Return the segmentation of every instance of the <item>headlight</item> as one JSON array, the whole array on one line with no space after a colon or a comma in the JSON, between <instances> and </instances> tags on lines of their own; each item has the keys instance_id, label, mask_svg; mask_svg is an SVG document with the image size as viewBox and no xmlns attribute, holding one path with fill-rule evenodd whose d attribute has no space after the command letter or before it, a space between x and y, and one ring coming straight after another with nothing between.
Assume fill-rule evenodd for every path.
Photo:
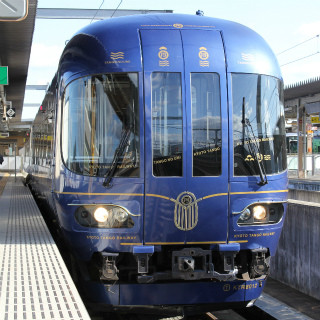
<instances>
[{"instance_id":1,"label":"headlight","mask_svg":"<svg viewBox=\"0 0 320 320\"><path fill-rule=\"evenodd\" d=\"M250 209L246 208L241 214L240 219L244 221L246 221L250 219L252 215Z\"/></svg>"},{"instance_id":2,"label":"headlight","mask_svg":"<svg viewBox=\"0 0 320 320\"><path fill-rule=\"evenodd\" d=\"M115 212L113 213L115 218L118 222L123 223L127 220L129 216L127 212L127 210L126 212L123 208L119 207L116 207L113 211Z\"/></svg>"},{"instance_id":3,"label":"headlight","mask_svg":"<svg viewBox=\"0 0 320 320\"><path fill-rule=\"evenodd\" d=\"M247 207L243 211L234 214L240 214L238 221L237 220L238 225L245 225L268 224L274 224L279 222L283 216L284 208L282 203L261 203L257 204L253 204Z\"/></svg>"},{"instance_id":4,"label":"headlight","mask_svg":"<svg viewBox=\"0 0 320 320\"><path fill-rule=\"evenodd\" d=\"M128 210L123 207L115 205L84 205L79 207L75 212L75 218L77 222L81 225L86 227L101 228L131 228L135 225L131 216L136 216L131 214Z\"/></svg>"},{"instance_id":5,"label":"headlight","mask_svg":"<svg viewBox=\"0 0 320 320\"><path fill-rule=\"evenodd\" d=\"M252 210L253 211L253 215L255 220L260 221L265 220L267 216L267 213L266 208L261 205L255 205Z\"/></svg>"},{"instance_id":6,"label":"headlight","mask_svg":"<svg viewBox=\"0 0 320 320\"><path fill-rule=\"evenodd\" d=\"M94 212L94 217L97 222L104 223L107 221L109 215L108 211L104 208L102 207L98 207Z\"/></svg>"}]
</instances>

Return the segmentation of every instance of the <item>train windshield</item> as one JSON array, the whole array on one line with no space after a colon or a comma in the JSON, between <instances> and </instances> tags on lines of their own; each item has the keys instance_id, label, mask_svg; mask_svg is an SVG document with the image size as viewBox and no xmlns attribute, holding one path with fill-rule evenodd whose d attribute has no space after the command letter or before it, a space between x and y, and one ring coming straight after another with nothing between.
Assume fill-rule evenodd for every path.
<instances>
[{"instance_id":1,"label":"train windshield","mask_svg":"<svg viewBox=\"0 0 320 320\"><path fill-rule=\"evenodd\" d=\"M120 177L139 177L139 117L138 94L138 75L134 73L120 73L89 76L75 80L68 85L65 91L63 102L62 129L62 153L65 164L70 170L79 174L93 176L105 176L109 171L114 160L114 156L121 142L124 134L128 137L121 153L117 158L116 168L113 175Z\"/></svg>"},{"instance_id":2,"label":"train windshield","mask_svg":"<svg viewBox=\"0 0 320 320\"><path fill-rule=\"evenodd\" d=\"M283 100L283 86L280 80L270 76L251 74L232 74L233 123L234 159L234 176L241 176L273 174L281 172L285 170L287 166L286 157L285 126Z\"/></svg>"},{"instance_id":3,"label":"train windshield","mask_svg":"<svg viewBox=\"0 0 320 320\"><path fill-rule=\"evenodd\" d=\"M181 73L176 73L154 72L152 76L152 135L153 157L153 176L183 176L183 170L183 115ZM219 75L215 73L191 73L191 80L192 137L193 171L193 176L216 176L221 174L221 119L220 96Z\"/></svg>"},{"instance_id":4,"label":"train windshield","mask_svg":"<svg viewBox=\"0 0 320 320\"><path fill-rule=\"evenodd\" d=\"M183 147L182 143L183 129L182 102L182 96L181 73L174 73L156 72L152 74L152 134L153 156L153 176L182 176L182 155L183 157L182 151Z\"/></svg>"},{"instance_id":5,"label":"train windshield","mask_svg":"<svg viewBox=\"0 0 320 320\"><path fill-rule=\"evenodd\" d=\"M216 176L221 174L221 146L222 141L221 132L221 119L220 96L220 82L219 75L215 73L191 73L191 96L192 118L192 130L193 152L193 176Z\"/></svg>"}]
</instances>

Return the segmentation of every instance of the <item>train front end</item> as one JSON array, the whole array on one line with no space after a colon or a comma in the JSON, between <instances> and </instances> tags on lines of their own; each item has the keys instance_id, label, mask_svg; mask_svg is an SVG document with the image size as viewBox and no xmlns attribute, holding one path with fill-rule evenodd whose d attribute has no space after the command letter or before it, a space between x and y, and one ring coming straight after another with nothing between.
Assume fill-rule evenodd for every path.
<instances>
[{"instance_id":1,"label":"train front end","mask_svg":"<svg viewBox=\"0 0 320 320\"><path fill-rule=\"evenodd\" d=\"M59 108L57 118L57 138L54 195L59 221L87 285L86 290L93 300L116 307L195 306L210 310L215 308L245 306L259 297L269 272L270 258L275 253L286 209L287 183L282 83L278 65L270 49L258 35L243 26L225 21L203 17L170 14L120 18L96 23L80 31L68 44L60 61L59 76Z\"/></svg>"}]
</instances>

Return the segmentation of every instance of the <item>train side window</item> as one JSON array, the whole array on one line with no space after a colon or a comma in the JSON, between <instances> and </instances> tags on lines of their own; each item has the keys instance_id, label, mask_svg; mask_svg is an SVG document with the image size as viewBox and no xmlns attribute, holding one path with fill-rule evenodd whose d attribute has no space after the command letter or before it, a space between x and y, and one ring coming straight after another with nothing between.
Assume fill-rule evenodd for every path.
<instances>
[{"instance_id":1,"label":"train side window","mask_svg":"<svg viewBox=\"0 0 320 320\"><path fill-rule=\"evenodd\" d=\"M182 176L183 172L182 168L183 164L182 158L183 142L182 134L183 126L182 101L181 73L154 72L151 77L152 87L152 130L153 176Z\"/></svg>"},{"instance_id":2,"label":"train side window","mask_svg":"<svg viewBox=\"0 0 320 320\"><path fill-rule=\"evenodd\" d=\"M191 98L192 116L193 166L193 176L216 176L221 174L221 145L222 141L221 134L221 116L219 75L215 73L191 73Z\"/></svg>"}]
</instances>

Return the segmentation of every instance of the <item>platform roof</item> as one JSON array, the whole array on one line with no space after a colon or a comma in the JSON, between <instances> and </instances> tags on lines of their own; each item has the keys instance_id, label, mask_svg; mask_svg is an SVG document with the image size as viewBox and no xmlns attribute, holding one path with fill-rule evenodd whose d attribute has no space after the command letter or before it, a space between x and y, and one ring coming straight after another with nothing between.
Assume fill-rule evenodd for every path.
<instances>
[{"instance_id":1,"label":"platform roof","mask_svg":"<svg viewBox=\"0 0 320 320\"><path fill-rule=\"evenodd\" d=\"M28 69L33 34L34 30L37 4L37 0L28 0L28 14L25 19L18 21L0 21L0 66L8 66L8 75L9 85L0 85L0 113L1 117L0 124L0 131L18 131L11 134L19 134L18 132L26 126L21 123L21 117L25 91ZM6 122L3 121L4 103L8 103L10 100L16 112L15 117ZM17 123L18 127L15 126Z\"/></svg>"},{"instance_id":2,"label":"platform roof","mask_svg":"<svg viewBox=\"0 0 320 320\"><path fill-rule=\"evenodd\" d=\"M285 100L289 100L312 95L320 93L320 77L316 77L318 78L314 78L299 82L286 87L284 91L284 98Z\"/></svg>"}]
</instances>

